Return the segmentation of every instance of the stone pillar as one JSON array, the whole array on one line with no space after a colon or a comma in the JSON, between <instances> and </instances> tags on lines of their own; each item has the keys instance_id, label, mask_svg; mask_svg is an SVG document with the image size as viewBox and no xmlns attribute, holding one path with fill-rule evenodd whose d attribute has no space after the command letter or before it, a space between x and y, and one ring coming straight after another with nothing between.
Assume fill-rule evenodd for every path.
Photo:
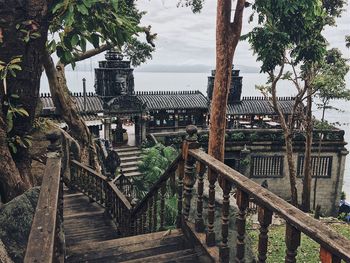
<instances>
[{"instance_id":1,"label":"stone pillar","mask_svg":"<svg viewBox=\"0 0 350 263\"><path fill-rule=\"evenodd\" d=\"M250 155L251 151L248 149L247 148L245 144L244 147L240 152L240 161L237 168L239 172L248 177L249 177L250 165L251 160Z\"/></svg>"},{"instance_id":2,"label":"stone pillar","mask_svg":"<svg viewBox=\"0 0 350 263\"><path fill-rule=\"evenodd\" d=\"M142 121L140 116L135 116L134 121L135 119L135 141L136 145L140 145L142 141L142 137L141 133L142 131L141 124L142 126Z\"/></svg>"},{"instance_id":3,"label":"stone pillar","mask_svg":"<svg viewBox=\"0 0 350 263\"><path fill-rule=\"evenodd\" d=\"M110 141L111 143L111 119L109 118L105 118L104 121L104 139Z\"/></svg>"}]
</instances>

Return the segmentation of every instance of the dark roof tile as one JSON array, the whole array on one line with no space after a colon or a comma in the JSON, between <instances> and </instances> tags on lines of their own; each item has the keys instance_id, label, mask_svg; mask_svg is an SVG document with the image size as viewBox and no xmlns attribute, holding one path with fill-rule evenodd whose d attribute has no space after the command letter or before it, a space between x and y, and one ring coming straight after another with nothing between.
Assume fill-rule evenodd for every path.
<instances>
[{"instance_id":1,"label":"dark roof tile","mask_svg":"<svg viewBox=\"0 0 350 263\"><path fill-rule=\"evenodd\" d=\"M208 109L208 101L206 97L202 93L198 91L179 91L175 92L169 91L156 91L154 92L137 92L136 95L142 102L146 104L146 108L149 110L174 109Z\"/></svg>"}]
</instances>

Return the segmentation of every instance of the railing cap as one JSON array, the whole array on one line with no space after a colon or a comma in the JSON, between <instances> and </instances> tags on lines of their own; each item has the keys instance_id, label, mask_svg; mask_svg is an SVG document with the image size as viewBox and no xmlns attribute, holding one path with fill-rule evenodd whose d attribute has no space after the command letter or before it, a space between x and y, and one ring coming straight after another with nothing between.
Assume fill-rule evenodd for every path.
<instances>
[{"instance_id":1,"label":"railing cap","mask_svg":"<svg viewBox=\"0 0 350 263\"><path fill-rule=\"evenodd\" d=\"M46 139L50 141L50 143L47 148L49 152L60 152L61 148L61 133L57 130L53 130L46 135Z\"/></svg>"},{"instance_id":2,"label":"railing cap","mask_svg":"<svg viewBox=\"0 0 350 263\"><path fill-rule=\"evenodd\" d=\"M186 128L186 134L187 132L186 140L191 141L195 141L197 140L197 136L198 130L196 126L194 125L188 125Z\"/></svg>"}]
</instances>

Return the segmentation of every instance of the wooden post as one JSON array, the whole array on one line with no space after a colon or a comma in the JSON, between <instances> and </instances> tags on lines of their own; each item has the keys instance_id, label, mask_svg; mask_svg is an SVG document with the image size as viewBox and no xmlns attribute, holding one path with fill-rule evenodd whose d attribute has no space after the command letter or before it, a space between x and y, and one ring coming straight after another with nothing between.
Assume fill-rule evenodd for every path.
<instances>
[{"instance_id":1,"label":"wooden post","mask_svg":"<svg viewBox=\"0 0 350 263\"><path fill-rule=\"evenodd\" d=\"M300 231L293 226L288 223L287 222L286 227L285 242L287 247L286 252L285 262L288 263L295 263L296 261L297 249L300 244L300 241L301 235Z\"/></svg>"},{"instance_id":2,"label":"wooden post","mask_svg":"<svg viewBox=\"0 0 350 263\"><path fill-rule=\"evenodd\" d=\"M236 262L244 262L245 250L245 237L246 213L249 203L249 195L243 191L239 189L237 189L236 195L236 199L237 205L239 209L238 214L236 219L237 233L236 257Z\"/></svg>"},{"instance_id":3,"label":"wooden post","mask_svg":"<svg viewBox=\"0 0 350 263\"><path fill-rule=\"evenodd\" d=\"M214 219L215 221L215 184L217 179L217 175L210 168L208 171L209 188L208 209L208 227L206 235L206 244L209 246L214 246L215 244Z\"/></svg>"},{"instance_id":4,"label":"wooden post","mask_svg":"<svg viewBox=\"0 0 350 263\"><path fill-rule=\"evenodd\" d=\"M184 209L183 213L184 219L188 219L190 209L190 205L192 196L192 192L193 186L195 182L195 159L187 154L189 149L194 149L199 147L197 140L197 129L195 125L190 125L186 127L187 136L183 144L182 153L185 161L184 178Z\"/></svg>"},{"instance_id":5,"label":"wooden post","mask_svg":"<svg viewBox=\"0 0 350 263\"><path fill-rule=\"evenodd\" d=\"M229 212L230 202L229 197L230 199L231 182L222 178L221 177L221 181L220 185L223 191L222 215L222 224L221 228L222 232L222 240L219 253L220 255L220 261L223 262L229 262L230 260L230 250L228 245L229 223Z\"/></svg>"},{"instance_id":6,"label":"wooden post","mask_svg":"<svg viewBox=\"0 0 350 263\"><path fill-rule=\"evenodd\" d=\"M206 168L204 164L203 163L199 163L198 172L197 179L198 177L197 186L197 215L195 221L195 230L198 232L203 232L205 227L204 225L203 214L203 193L204 185L203 178L204 180L204 175Z\"/></svg>"},{"instance_id":7,"label":"wooden post","mask_svg":"<svg viewBox=\"0 0 350 263\"><path fill-rule=\"evenodd\" d=\"M268 242L268 228L272 221L272 212L269 210L265 208L259 206L258 211L258 220L260 224L259 244L258 245L258 262L261 263L265 262L267 258L266 256L267 252Z\"/></svg>"}]
</instances>

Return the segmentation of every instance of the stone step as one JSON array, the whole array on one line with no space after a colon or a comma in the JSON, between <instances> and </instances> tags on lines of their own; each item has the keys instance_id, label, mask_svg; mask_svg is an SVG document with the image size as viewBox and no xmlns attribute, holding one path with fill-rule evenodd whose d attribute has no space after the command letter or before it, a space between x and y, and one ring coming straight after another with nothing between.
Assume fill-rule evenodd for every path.
<instances>
[{"instance_id":1,"label":"stone step","mask_svg":"<svg viewBox=\"0 0 350 263\"><path fill-rule=\"evenodd\" d=\"M139 157L141 155L141 151L128 151L124 152L118 152L118 154L120 158L125 157L132 157L130 156Z\"/></svg>"},{"instance_id":2,"label":"stone step","mask_svg":"<svg viewBox=\"0 0 350 263\"><path fill-rule=\"evenodd\" d=\"M120 157L120 159L122 163L125 162L138 161L142 159L142 157L140 156L127 156L125 157Z\"/></svg>"},{"instance_id":3,"label":"stone step","mask_svg":"<svg viewBox=\"0 0 350 263\"><path fill-rule=\"evenodd\" d=\"M125 173L125 176L128 177L142 176L143 174L142 173L138 171L133 171L135 172L131 172Z\"/></svg>"},{"instance_id":4,"label":"stone step","mask_svg":"<svg viewBox=\"0 0 350 263\"><path fill-rule=\"evenodd\" d=\"M136 161L123 162L121 163L121 167L124 171L125 168L132 167L138 167L139 160L134 160Z\"/></svg>"},{"instance_id":5,"label":"stone step","mask_svg":"<svg viewBox=\"0 0 350 263\"><path fill-rule=\"evenodd\" d=\"M132 151L139 151L140 149L140 148L132 146L126 146L122 147L118 147L114 149L118 152L118 153Z\"/></svg>"}]
</instances>

